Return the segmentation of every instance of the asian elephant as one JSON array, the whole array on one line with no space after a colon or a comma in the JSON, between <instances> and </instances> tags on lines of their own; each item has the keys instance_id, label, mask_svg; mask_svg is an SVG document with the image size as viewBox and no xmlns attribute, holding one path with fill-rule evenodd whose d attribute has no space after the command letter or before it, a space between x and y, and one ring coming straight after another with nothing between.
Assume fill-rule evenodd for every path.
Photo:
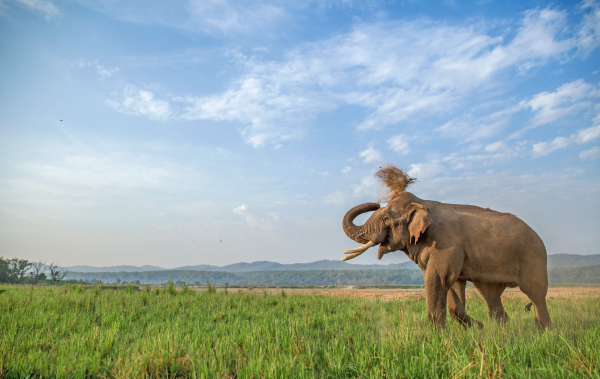
<instances>
[{"instance_id":1,"label":"asian elephant","mask_svg":"<svg viewBox=\"0 0 600 379\"><path fill-rule=\"evenodd\" d=\"M501 296L506 287L519 287L529 298L535 307L535 323L542 328L551 327L551 320L546 304L548 281L546 248L536 232L516 216L474 206L449 204L421 199L411 193L402 191L396 194L383 209L376 203L368 203L357 206L348 211L343 220L343 228L347 236L365 246L346 251L350 255L343 260L355 257L374 245L379 245L378 258L388 253L401 250L423 270L426 298L429 318L439 327L445 327L447 307L451 316L465 326L483 326L465 312L465 288L467 280L471 282L487 302L490 317L504 323L508 322L508 316L502 305ZM364 225L358 226L352 222L359 214L375 211Z\"/></svg>"}]
</instances>

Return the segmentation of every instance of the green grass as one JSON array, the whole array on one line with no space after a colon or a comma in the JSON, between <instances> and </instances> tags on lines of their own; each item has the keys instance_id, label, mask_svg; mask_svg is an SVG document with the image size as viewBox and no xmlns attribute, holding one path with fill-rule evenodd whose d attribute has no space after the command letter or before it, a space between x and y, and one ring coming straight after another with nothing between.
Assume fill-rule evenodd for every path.
<instances>
[{"instance_id":1,"label":"green grass","mask_svg":"<svg viewBox=\"0 0 600 379\"><path fill-rule=\"evenodd\" d=\"M485 323L484 330L465 330L451 319L444 330L437 330L427 321L425 300L419 299L383 302L375 300L282 293L276 295L223 292L197 294L189 290L176 292L169 287L157 292L148 288L137 291L132 287L119 291L77 286L49 287L1 286L0 303L0 378L105 378L181 377L200 378L431 378L477 377L562 378L600 377L600 299L579 297L549 299L549 306L555 328L541 334L534 326L533 313L523 311L527 300L513 297L504 301L512 323L502 326L488 321L485 304L477 295L469 299L468 312Z\"/></svg>"}]
</instances>

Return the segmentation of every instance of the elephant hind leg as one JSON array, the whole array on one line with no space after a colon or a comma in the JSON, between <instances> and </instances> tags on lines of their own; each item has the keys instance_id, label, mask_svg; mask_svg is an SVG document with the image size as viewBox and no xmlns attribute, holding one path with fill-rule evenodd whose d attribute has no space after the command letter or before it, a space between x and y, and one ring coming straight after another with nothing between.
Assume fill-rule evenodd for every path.
<instances>
[{"instance_id":1,"label":"elephant hind leg","mask_svg":"<svg viewBox=\"0 0 600 379\"><path fill-rule=\"evenodd\" d=\"M483 324L469 316L466 312L466 298L465 293L466 281L462 280L457 280L455 284L450 288L447 294L447 302L450 315L466 328L475 325L479 328L483 328Z\"/></svg>"},{"instance_id":2,"label":"elephant hind leg","mask_svg":"<svg viewBox=\"0 0 600 379\"><path fill-rule=\"evenodd\" d=\"M547 286L524 286L520 286L522 292L524 292L529 298L533 304L535 311L535 317L536 325L541 329L552 328L552 322L547 308L546 301ZM530 308L530 305L527 306Z\"/></svg>"},{"instance_id":3,"label":"elephant hind leg","mask_svg":"<svg viewBox=\"0 0 600 379\"><path fill-rule=\"evenodd\" d=\"M501 300L501 296L505 289L506 285L499 283L473 282L474 285L479 292L484 298L487 304L490 319L494 319L501 323L509 323L509 318L504 308Z\"/></svg>"}]
</instances>

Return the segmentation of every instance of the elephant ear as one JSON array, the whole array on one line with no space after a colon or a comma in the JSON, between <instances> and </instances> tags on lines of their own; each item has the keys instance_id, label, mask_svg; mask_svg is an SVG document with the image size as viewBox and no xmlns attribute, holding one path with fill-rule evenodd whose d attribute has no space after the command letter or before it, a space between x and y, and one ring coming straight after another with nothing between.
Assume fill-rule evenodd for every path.
<instances>
[{"instance_id":1,"label":"elephant ear","mask_svg":"<svg viewBox=\"0 0 600 379\"><path fill-rule=\"evenodd\" d=\"M408 227L409 233L409 245L412 241L413 237L416 244L420 236L420 234L425 232L428 227L432 224L432 219L429 210L424 205L416 203L410 203L410 211Z\"/></svg>"}]
</instances>

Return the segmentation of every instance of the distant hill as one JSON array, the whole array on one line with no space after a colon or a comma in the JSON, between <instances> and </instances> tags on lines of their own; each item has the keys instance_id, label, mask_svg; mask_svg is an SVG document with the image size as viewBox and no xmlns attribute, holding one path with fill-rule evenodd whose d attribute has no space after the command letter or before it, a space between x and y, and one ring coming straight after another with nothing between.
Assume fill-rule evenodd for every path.
<instances>
[{"instance_id":1,"label":"distant hill","mask_svg":"<svg viewBox=\"0 0 600 379\"><path fill-rule=\"evenodd\" d=\"M339 270L269 271L236 272L183 270L169 270L138 272L99 272L95 273L69 272L67 279L72 280L100 280L105 283L130 282L138 281L143 284L162 284L170 280L181 283L198 284L205 284L208 279L212 284L247 285L364 285L379 284L400 285L423 284L423 275L421 271L408 269L392 270L368 270Z\"/></svg>"},{"instance_id":2,"label":"distant hill","mask_svg":"<svg viewBox=\"0 0 600 379\"><path fill-rule=\"evenodd\" d=\"M600 265L595 265L593 266L574 267L552 268L548 270L549 280L550 283L580 284L600 284Z\"/></svg>"},{"instance_id":3,"label":"distant hill","mask_svg":"<svg viewBox=\"0 0 600 379\"><path fill-rule=\"evenodd\" d=\"M165 283L170 280L177 282L193 284L205 284L207 279L213 284L248 285L258 285L262 284L277 285L358 285L381 284L397 285L404 284L423 284L423 274L420 270L400 269L395 270L385 269L365 269L361 270L306 270L302 271L280 270L274 270L243 272L238 272L183 270L168 270L137 272L69 272L67 278L77 280L101 280L105 283L128 282L138 281L142 283L157 284ZM562 268L551 268L549 270L549 283L600 284L600 265L590 266Z\"/></svg>"},{"instance_id":4,"label":"distant hill","mask_svg":"<svg viewBox=\"0 0 600 379\"><path fill-rule=\"evenodd\" d=\"M79 266L74 266L66 267L69 271L82 272L136 272L151 271L166 270L160 267L147 265L141 266L124 265L118 266L101 267L97 267L85 265L81 265Z\"/></svg>"},{"instance_id":5,"label":"distant hill","mask_svg":"<svg viewBox=\"0 0 600 379\"><path fill-rule=\"evenodd\" d=\"M566 254L557 254L553 255L548 255L548 267L580 267L585 266L600 265L600 254L588 255Z\"/></svg>"},{"instance_id":6,"label":"distant hill","mask_svg":"<svg viewBox=\"0 0 600 379\"><path fill-rule=\"evenodd\" d=\"M134 272L157 271L166 270L171 271L175 270L214 271L234 273L266 271L301 271L324 270L386 270L409 269L419 269L417 265L411 261L396 264L380 265L373 264L369 265L353 264L336 260L321 260L316 262L306 263L283 264L269 261L259 261L250 263L242 262L224 266L204 265L192 265L179 267L171 269L167 269L160 267L147 265L143 266L134 266L128 265L105 267L81 266L75 266L67 267L70 271L77 272ZM548 255L548 268L561 267L579 267L595 265L600 265L600 254L590 255L562 254Z\"/></svg>"},{"instance_id":7,"label":"distant hill","mask_svg":"<svg viewBox=\"0 0 600 379\"><path fill-rule=\"evenodd\" d=\"M366 265L352 264L335 260L321 260L316 262L306 263L284 264L267 261L259 261L251 263L244 262L223 266L217 266L203 265L178 267L172 270L190 270L207 271L242 272L265 271L296 271L319 270L358 270L373 269L377 270L404 269L418 269L417 265L411 261L396 264L382 265Z\"/></svg>"},{"instance_id":8,"label":"distant hill","mask_svg":"<svg viewBox=\"0 0 600 379\"><path fill-rule=\"evenodd\" d=\"M270 271L295 271L318 270L362 270L367 269L384 270L407 269L418 269L418 266L411 261L396 264L382 265L366 265L352 264L335 260L321 260L316 262L306 263L284 264L275 262L265 261L259 261L250 263L242 262L224 266L202 265L198 265L184 266L171 269L167 269L155 266L116 266L104 267L82 266L75 266L67 267L68 271L79 272L142 272L146 271L177 270L210 271L232 272L230 273L241 272Z\"/></svg>"}]
</instances>

